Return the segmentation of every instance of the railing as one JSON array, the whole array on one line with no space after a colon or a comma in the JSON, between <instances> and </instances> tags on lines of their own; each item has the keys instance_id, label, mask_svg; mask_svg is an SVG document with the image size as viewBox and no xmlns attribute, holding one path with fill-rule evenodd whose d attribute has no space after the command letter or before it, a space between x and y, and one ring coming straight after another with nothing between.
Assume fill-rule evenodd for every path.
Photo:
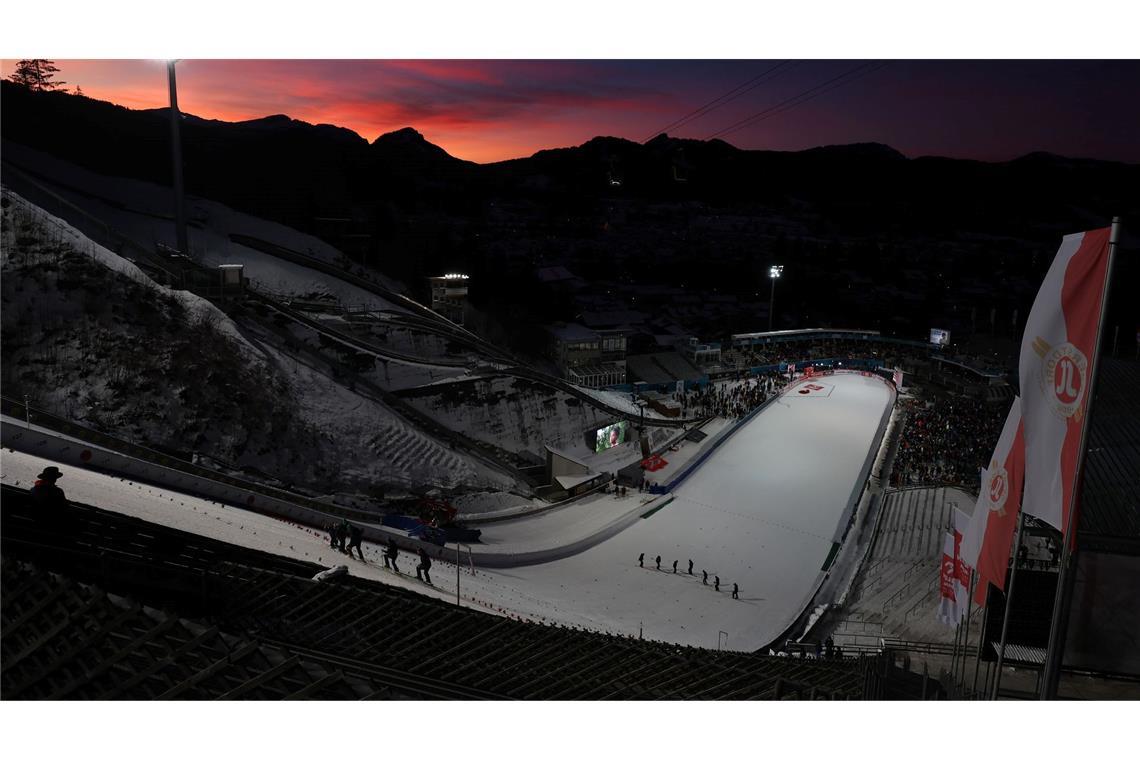
<instances>
[{"instance_id":1,"label":"railing","mask_svg":"<svg viewBox=\"0 0 1140 760\"><path fill-rule=\"evenodd\" d=\"M912 615L916 616L921 612L920 608L926 604L932 593L938 586L940 579L936 577L929 584L926 591L907 611L904 615L904 623L909 621Z\"/></svg>"},{"instance_id":2,"label":"railing","mask_svg":"<svg viewBox=\"0 0 1140 760\"><path fill-rule=\"evenodd\" d=\"M26 407L23 403L7 397L0 397L0 412L15 418L29 421L42 427L127 456L171 469L302 506L321 513L354 520L374 520L380 513L372 513L341 507L298 494L226 475L161 452L100 432L33 407Z\"/></svg>"}]
</instances>

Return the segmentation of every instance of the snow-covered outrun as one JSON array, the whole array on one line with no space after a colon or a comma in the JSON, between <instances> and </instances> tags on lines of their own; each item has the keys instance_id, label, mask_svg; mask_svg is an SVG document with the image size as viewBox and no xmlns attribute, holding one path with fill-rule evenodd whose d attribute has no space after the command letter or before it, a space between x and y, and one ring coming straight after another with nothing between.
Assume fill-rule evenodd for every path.
<instances>
[{"instance_id":1,"label":"snow-covered outrun","mask_svg":"<svg viewBox=\"0 0 1140 760\"><path fill-rule=\"evenodd\" d=\"M460 575L461 603L494 612L703 647L716 647L726 634L729 649L752 650L773 642L808 605L861 486L867 464L878 450L882 419L893 403L893 391L879 378L843 373L811 381L823 390L801 395L802 384L793 385L762 411L739 426L667 496L652 501L635 492L622 499L603 494L536 515L483 525L485 550L519 552L577 544L588 547L569 557L510 568L464 568ZM329 551L327 538L317 530L151 486L68 467L61 483L70 498L249 547L329 565L345 560ZM455 600L455 567L442 562L433 572L436 590L381 569L378 546L366 546L368 564L348 560L351 573L447 599ZM28 454L4 451L2 463L3 483L28 485L47 461ZM608 538L605 527L631 511L644 516ZM733 583L739 586L739 599L732 599ZM714 590L714 577L720 576L720 592Z\"/></svg>"}]
</instances>

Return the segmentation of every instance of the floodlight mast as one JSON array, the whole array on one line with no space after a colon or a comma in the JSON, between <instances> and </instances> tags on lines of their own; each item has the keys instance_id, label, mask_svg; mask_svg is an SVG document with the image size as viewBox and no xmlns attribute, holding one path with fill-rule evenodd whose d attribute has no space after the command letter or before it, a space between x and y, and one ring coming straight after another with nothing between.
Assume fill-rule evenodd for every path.
<instances>
[{"instance_id":1,"label":"floodlight mast","mask_svg":"<svg viewBox=\"0 0 1140 760\"><path fill-rule=\"evenodd\" d=\"M175 67L177 60L166 60L169 87L173 186L175 201L176 242L179 254L190 256L187 233L183 181L183 173L182 150L180 134L180 113L178 109Z\"/></svg>"},{"instance_id":2,"label":"floodlight mast","mask_svg":"<svg viewBox=\"0 0 1140 760\"><path fill-rule=\"evenodd\" d=\"M771 280L771 289L769 307L769 324L768 329L770 333L773 329L774 307L774 295L776 280L779 279L784 268L782 265L772 265L769 269L769 276Z\"/></svg>"}]
</instances>

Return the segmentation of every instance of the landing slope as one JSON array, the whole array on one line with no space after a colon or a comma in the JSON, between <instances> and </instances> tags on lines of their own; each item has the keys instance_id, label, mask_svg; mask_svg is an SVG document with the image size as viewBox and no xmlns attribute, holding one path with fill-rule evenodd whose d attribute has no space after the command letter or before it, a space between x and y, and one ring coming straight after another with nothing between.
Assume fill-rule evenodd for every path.
<instances>
[{"instance_id":1,"label":"landing slope","mask_svg":"<svg viewBox=\"0 0 1140 760\"><path fill-rule=\"evenodd\" d=\"M590 619L600 627L635 633L644 624L644 636L709 647L716 646L719 631L728 632L730 649L752 649L766 645L786 629L810 601L837 534L841 534L865 464L877 449L879 425L892 402L892 391L880 379L841 373L814 382L824 390L801 395L802 384L793 387L734 434L676 490L674 502L594 548L564 560L510 572L521 595L546 596L555 609ZM732 583L740 584L740 600L731 599ZM662 555L662 572L655 571L653 558ZM722 578L719 594L712 585L715 574ZM709 571L709 586L702 585L701 570ZM686 574L688 559L694 561L694 576ZM646 556L644 570L636 562L642 551ZM672 560L678 559L678 574L672 574Z\"/></svg>"}]
</instances>

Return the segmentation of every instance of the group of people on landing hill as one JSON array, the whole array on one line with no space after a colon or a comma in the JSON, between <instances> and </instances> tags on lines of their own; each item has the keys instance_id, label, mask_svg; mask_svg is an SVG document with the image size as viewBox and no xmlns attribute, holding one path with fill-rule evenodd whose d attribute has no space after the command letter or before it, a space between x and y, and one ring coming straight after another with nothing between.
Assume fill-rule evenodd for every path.
<instances>
[{"instance_id":1,"label":"group of people on landing hill","mask_svg":"<svg viewBox=\"0 0 1140 760\"><path fill-rule=\"evenodd\" d=\"M33 501L58 533L68 536L73 530L73 518L70 506L64 492L57 483L64 474L55 466L47 466L38 476L30 492ZM361 546L364 532L361 527L344 520L327 525L331 548L352 556L353 548L361 560L365 560ZM419 547L418 552L419 563L416 568L417 578L431 585L430 570L432 562L425 548ZM399 573L397 563L399 551L394 539L389 537L383 555L385 566Z\"/></svg>"},{"instance_id":2,"label":"group of people on landing hill","mask_svg":"<svg viewBox=\"0 0 1140 760\"><path fill-rule=\"evenodd\" d=\"M366 561L361 547L363 536L362 528L342 518L342 521L329 523L327 527L330 543L330 548L352 556L352 550L355 548L361 561ZM384 567L400 573L397 563L399 558L399 550L394 538L389 537L383 551ZM425 548L419 547L417 551L419 562L416 568L417 578L431 585L430 574L431 560Z\"/></svg>"},{"instance_id":3,"label":"group of people on landing hill","mask_svg":"<svg viewBox=\"0 0 1140 760\"><path fill-rule=\"evenodd\" d=\"M732 583L732 599L739 599L739 588L737 583ZM721 583L719 575L714 575L714 590L719 592ZM657 555L654 560L657 571L661 571L662 556ZM702 570L702 585L708 585L708 579L709 575L707 570ZM687 575L694 575L693 569L694 565L693 561L689 558L688 562ZM638 566L644 568L645 555L643 551L638 558ZM672 562L672 574L678 574L678 559Z\"/></svg>"}]
</instances>

